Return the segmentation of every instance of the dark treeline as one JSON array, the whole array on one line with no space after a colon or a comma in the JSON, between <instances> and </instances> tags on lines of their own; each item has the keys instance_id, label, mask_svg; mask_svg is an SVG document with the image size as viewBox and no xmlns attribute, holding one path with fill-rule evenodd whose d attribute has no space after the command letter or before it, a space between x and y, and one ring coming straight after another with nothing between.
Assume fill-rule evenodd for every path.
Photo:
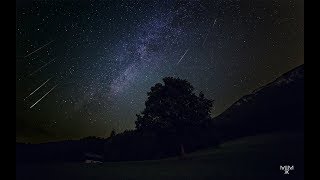
<instances>
[{"instance_id":1,"label":"dark treeline","mask_svg":"<svg viewBox=\"0 0 320 180\"><path fill-rule=\"evenodd\" d=\"M251 94L243 97L218 116L210 120L205 125L183 134L183 139L184 151L187 153L201 149L214 146L218 148L220 143L233 139L246 136L277 131L304 131L304 64L278 78L273 82L255 91ZM164 132L156 133L152 131L128 130L124 132L117 134L113 131L111 136L106 139L91 137L73 141L66 141L50 143L36 144L28 144L16 143L16 153L17 161L31 161L35 162L44 161L85 161L85 153L93 153L102 155L105 161L121 161L136 160L157 159L180 155L180 147L176 134Z\"/></svg>"}]
</instances>

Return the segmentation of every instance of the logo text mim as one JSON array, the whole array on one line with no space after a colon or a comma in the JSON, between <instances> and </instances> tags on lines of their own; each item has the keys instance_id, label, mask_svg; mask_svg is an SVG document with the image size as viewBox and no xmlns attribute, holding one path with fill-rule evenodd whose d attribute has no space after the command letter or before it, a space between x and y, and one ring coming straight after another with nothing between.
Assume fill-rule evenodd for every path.
<instances>
[{"instance_id":1,"label":"logo text mim","mask_svg":"<svg viewBox=\"0 0 320 180\"><path fill-rule=\"evenodd\" d=\"M280 166L280 170L283 170L284 172L284 174L289 174L290 169L291 170L294 170L294 166L284 165L286 166Z\"/></svg>"}]
</instances>

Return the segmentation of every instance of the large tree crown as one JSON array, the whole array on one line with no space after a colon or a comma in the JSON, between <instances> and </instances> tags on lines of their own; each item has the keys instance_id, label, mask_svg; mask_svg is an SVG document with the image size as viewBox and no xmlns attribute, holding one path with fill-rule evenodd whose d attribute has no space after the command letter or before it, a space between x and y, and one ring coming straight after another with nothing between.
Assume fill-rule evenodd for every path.
<instances>
[{"instance_id":1,"label":"large tree crown","mask_svg":"<svg viewBox=\"0 0 320 180\"><path fill-rule=\"evenodd\" d=\"M147 101L145 103L145 109L141 113L137 115L136 128L139 130L152 130L167 129L171 128L176 130L186 128L184 127L198 125L209 119L210 119L210 112L213 102L213 101L205 98L202 92L198 96L193 92L194 88L188 81L177 78L167 77L163 79L164 84L158 83L155 86L151 87L151 91L147 93L148 97Z\"/></svg>"}]
</instances>

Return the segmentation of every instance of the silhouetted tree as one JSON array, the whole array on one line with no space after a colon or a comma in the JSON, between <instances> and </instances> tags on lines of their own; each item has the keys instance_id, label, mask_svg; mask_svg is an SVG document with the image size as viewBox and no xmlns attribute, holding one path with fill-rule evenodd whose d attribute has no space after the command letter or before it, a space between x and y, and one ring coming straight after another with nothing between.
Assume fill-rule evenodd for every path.
<instances>
[{"instance_id":1,"label":"silhouetted tree","mask_svg":"<svg viewBox=\"0 0 320 180\"><path fill-rule=\"evenodd\" d=\"M188 81L177 78L169 77L163 78L164 85L158 82L155 86L151 87L151 91L147 93L148 97L147 101L145 103L145 109L139 114L137 114L136 127L138 131L154 132L158 134L174 134L180 146L180 152L183 157L184 153L184 138L194 130L203 126L211 120L210 111L213 105L213 101L205 98L202 92L198 96L193 92L194 88Z\"/></svg>"}]
</instances>

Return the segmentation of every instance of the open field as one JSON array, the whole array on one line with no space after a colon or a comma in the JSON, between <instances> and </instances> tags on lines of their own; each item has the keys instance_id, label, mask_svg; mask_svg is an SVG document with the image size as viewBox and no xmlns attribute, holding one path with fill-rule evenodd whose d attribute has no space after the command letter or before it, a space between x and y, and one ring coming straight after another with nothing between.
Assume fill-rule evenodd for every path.
<instances>
[{"instance_id":1,"label":"open field","mask_svg":"<svg viewBox=\"0 0 320 180\"><path fill-rule=\"evenodd\" d=\"M264 179L272 180L279 179L304 179L304 139L303 134L283 133L275 133L243 138L222 144L219 149L208 149L199 151L189 154L186 159L172 158L160 160L127 162L107 162L100 165L76 163L55 163L37 164L25 163L16 165L16 173L17 179L44 180L52 179L61 180L65 179L76 180L100 180L123 179L129 180L142 179L150 180L167 179L192 179L199 180L203 179L230 180L248 180L255 179L259 180ZM280 165L294 165L294 170L290 171L290 175L284 175L284 172L280 170Z\"/></svg>"}]
</instances>

